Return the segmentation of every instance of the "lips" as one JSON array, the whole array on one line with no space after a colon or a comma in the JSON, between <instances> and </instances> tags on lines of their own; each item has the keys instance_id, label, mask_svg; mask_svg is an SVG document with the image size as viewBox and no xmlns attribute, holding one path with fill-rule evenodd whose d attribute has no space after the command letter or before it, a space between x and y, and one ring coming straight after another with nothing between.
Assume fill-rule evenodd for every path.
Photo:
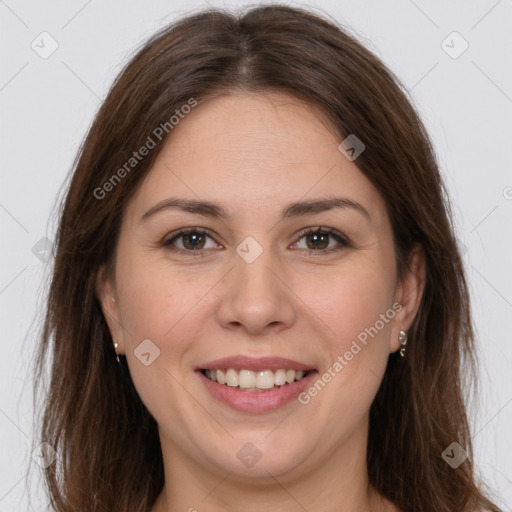
<instances>
[{"instance_id":1,"label":"lips","mask_svg":"<svg viewBox=\"0 0 512 512\"><path fill-rule=\"evenodd\" d=\"M310 366L295 360L278 357L267 357L235 356L215 360L200 366L196 370L207 390L220 402L238 411L259 413L276 409L285 405L295 398L312 380L319 373Z\"/></svg>"}]
</instances>

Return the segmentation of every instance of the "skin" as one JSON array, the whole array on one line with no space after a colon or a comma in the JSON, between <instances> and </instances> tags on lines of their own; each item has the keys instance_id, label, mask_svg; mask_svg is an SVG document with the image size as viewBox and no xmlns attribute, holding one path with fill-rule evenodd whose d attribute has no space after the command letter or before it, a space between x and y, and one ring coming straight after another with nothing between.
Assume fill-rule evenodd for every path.
<instances>
[{"instance_id":1,"label":"skin","mask_svg":"<svg viewBox=\"0 0 512 512\"><path fill-rule=\"evenodd\" d=\"M137 392L158 423L165 468L165 485L151 512L183 510L259 512L263 508L285 512L305 509L326 512L394 511L399 510L369 487L366 463L369 410L385 371L389 354L400 349L398 332L410 328L419 306L425 275L424 257L420 249L412 252L409 271L401 281L397 279L391 227L382 196L357 167L357 160L350 161L337 149L341 140L314 108L280 92L264 95L237 93L211 99L197 106L174 129L148 175L124 211L113 276L108 276L103 266L97 274L97 292L114 341L119 342L118 353L125 354ZM197 366L230 355L283 356L308 364L322 375L362 332L397 302L402 308L306 406L295 400L278 410L257 414L234 411L211 397L194 370ZM370 221L354 209L335 209L280 221L280 211L290 202L340 196L359 202L370 213ZM170 208L141 221L141 216L155 204L170 197L219 201L232 217L221 220ZM176 253L161 243L183 227L203 228L212 234L202 242L182 236L173 243L176 248L202 247L202 257ZM319 246L323 253L311 255L308 250L315 247L312 235L297 237L300 229L319 226L335 229L351 241L344 247L331 237ZM236 253L236 247L249 235L261 245L263 253L250 265ZM160 356L146 367L133 352L147 337L160 349ZM261 451L262 458L250 468L241 463L236 453L249 441Z\"/></svg>"}]
</instances>

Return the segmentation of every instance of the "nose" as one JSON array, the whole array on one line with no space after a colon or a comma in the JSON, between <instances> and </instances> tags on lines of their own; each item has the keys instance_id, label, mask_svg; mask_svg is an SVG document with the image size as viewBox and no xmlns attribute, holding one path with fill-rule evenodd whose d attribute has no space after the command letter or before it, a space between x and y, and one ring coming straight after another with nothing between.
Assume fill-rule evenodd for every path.
<instances>
[{"instance_id":1,"label":"nose","mask_svg":"<svg viewBox=\"0 0 512 512\"><path fill-rule=\"evenodd\" d=\"M249 263L237 255L235 256L234 267L227 275L223 282L223 287L220 306L217 312L219 322L223 327L231 330L236 329L251 335L275 334L290 327L295 322L297 315L295 304L295 297L292 291L286 283L286 277L283 270L271 258L271 251L265 251L254 261Z\"/></svg>"}]
</instances>

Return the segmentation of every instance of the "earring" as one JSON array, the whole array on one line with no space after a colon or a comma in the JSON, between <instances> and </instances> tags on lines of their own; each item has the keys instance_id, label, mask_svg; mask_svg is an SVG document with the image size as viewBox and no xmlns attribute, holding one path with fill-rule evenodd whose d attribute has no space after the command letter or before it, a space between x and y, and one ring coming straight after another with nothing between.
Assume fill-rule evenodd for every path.
<instances>
[{"instance_id":1,"label":"earring","mask_svg":"<svg viewBox=\"0 0 512 512\"><path fill-rule=\"evenodd\" d=\"M405 357L406 346L408 338L407 332L403 330L399 330L399 338L401 346L400 351L400 355L401 357Z\"/></svg>"},{"instance_id":2,"label":"earring","mask_svg":"<svg viewBox=\"0 0 512 512\"><path fill-rule=\"evenodd\" d=\"M120 363L119 355L118 355L117 351L118 343L114 342L114 344L113 342L114 348L116 355L117 362Z\"/></svg>"}]
</instances>

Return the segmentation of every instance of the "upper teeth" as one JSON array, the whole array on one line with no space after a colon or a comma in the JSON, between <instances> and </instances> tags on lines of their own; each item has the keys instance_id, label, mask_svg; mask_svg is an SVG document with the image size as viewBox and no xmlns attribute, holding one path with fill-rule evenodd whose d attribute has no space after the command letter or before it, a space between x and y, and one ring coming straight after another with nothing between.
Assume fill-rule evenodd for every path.
<instances>
[{"instance_id":1,"label":"upper teeth","mask_svg":"<svg viewBox=\"0 0 512 512\"><path fill-rule=\"evenodd\" d=\"M274 372L271 370L254 371L243 369L239 371L231 368L226 370L206 370L205 375L213 381L233 387L238 387L248 389L252 388L265 389L270 389L275 386L279 386L301 380L305 376L305 372L301 370L293 370L279 369Z\"/></svg>"}]
</instances>

